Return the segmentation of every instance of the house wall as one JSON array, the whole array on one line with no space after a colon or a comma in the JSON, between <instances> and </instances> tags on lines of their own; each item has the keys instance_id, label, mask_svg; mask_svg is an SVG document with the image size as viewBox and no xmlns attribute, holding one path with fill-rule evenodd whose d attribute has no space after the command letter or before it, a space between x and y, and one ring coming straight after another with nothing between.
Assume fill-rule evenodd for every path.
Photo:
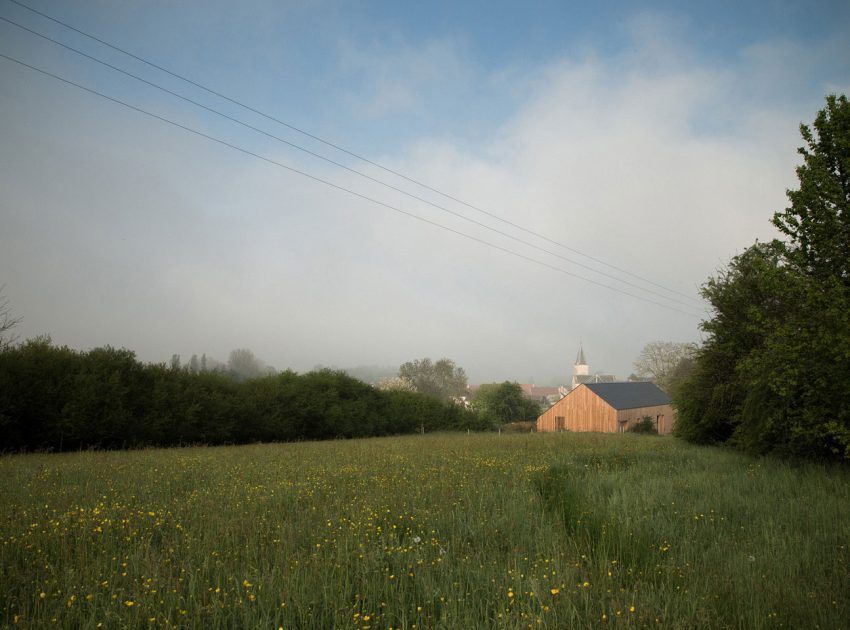
<instances>
[{"instance_id":1,"label":"house wall","mask_svg":"<svg viewBox=\"0 0 850 630\"><path fill-rule=\"evenodd\" d=\"M671 434L676 420L675 412L672 406L668 404L664 405L620 410L616 412L618 431L627 431L637 422L641 420L646 416L650 416L655 422L659 434L666 435Z\"/></svg>"},{"instance_id":2,"label":"house wall","mask_svg":"<svg viewBox=\"0 0 850 630\"><path fill-rule=\"evenodd\" d=\"M628 430L645 416L650 416L656 423L659 434L668 435L672 433L676 419L675 411L670 404L621 410L616 410L584 385L580 385L538 417L536 425L537 432L552 432L562 430L577 432L623 432Z\"/></svg>"},{"instance_id":3,"label":"house wall","mask_svg":"<svg viewBox=\"0 0 850 630\"><path fill-rule=\"evenodd\" d=\"M551 432L565 429L574 432L614 432L618 431L617 412L603 400L584 385L580 385L542 414L537 421L537 432ZM558 418L564 418L561 423Z\"/></svg>"}]
</instances>

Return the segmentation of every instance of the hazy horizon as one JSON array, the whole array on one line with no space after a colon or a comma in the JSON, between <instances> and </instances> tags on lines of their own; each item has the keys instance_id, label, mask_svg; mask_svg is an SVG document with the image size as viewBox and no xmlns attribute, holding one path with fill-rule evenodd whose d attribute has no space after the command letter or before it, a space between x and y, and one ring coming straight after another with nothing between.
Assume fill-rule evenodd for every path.
<instances>
[{"instance_id":1,"label":"hazy horizon","mask_svg":"<svg viewBox=\"0 0 850 630\"><path fill-rule=\"evenodd\" d=\"M643 345L654 340L697 342L704 310L697 287L751 243L776 237L769 218L786 206L785 189L796 187L800 122L811 123L826 94L850 92L850 5L838 2L740 2L686 7L667 1L590 6L545 2L531 8L508 3L353 4L329 2L124 2L32 0L29 6L432 188L425 188L169 76L9 2L0 15L256 127L421 198L404 195L118 73L1 21L0 53L288 167L357 193L358 197L48 77L0 57L0 279L22 339L41 334L74 348L127 347L148 363L205 353L223 362L234 348L249 348L272 367L305 372L316 366L398 366L411 359L449 357L466 370L470 381L567 382L581 342L592 371L627 377Z\"/></svg>"}]
</instances>

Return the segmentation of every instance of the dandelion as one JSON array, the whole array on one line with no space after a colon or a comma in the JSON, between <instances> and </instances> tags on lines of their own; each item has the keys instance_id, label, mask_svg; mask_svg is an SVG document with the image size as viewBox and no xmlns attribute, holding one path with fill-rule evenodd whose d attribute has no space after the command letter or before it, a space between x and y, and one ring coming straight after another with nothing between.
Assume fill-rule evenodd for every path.
<instances>
[{"instance_id":1,"label":"dandelion","mask_svg":"<svg viewBox=\"0 0 850 630\"><path fill-rule=\"evenodd\" d=\"M629 609L630 614L635 612L635 606L633 605L631 605Z\"/></svg>"},{"instance_id":2,"label":"dandelion","mask_svg":"<svg viewBox=\"0 0 850 630\"><path fill-rule=\"evenodd\" d=\"M558 595L560 591L559 588L556 588L554 587L550 589L550 593L553 597L554 596Z\"/></svg>"},{"instance_id":3,"label":"dandelion","mask_svg":"<svg viewBox=\"0 0 850 630\"><path fill-rule=\"evenodd\" d=\"M123 604L129 608L135 605L135 602L131 600L125 600Z\"/></svg>"}]
</instances>

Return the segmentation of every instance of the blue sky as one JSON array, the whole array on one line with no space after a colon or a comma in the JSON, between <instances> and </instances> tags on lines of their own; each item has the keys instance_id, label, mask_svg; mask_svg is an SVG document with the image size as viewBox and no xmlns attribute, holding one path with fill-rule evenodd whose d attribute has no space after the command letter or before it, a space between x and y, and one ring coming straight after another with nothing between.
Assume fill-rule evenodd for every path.
<instances>
[{"instance_id":1,"label":"blue sky","mask_svg":"<svg viewBox=\"0 0 850 630\"><path fill-rule=\"evenodd\" d=\"M626 376L643 343L656 339L697 340L704 308L690 302L687 316L574 278L578 274L655 301L651 286L396 178L134 61L10 3L0 0L1 15L277 135L515 236L505 237L345 172L74 55L0 22L1 52L303 171L569 272L557 272L333 190L0 60L0 252L0 280L26 336L49 332L57 342L83 348L106 344L134 348L145 361L204 352L223 359L231 348L248 346L272 365L303 370L315 365L396 364L418 356L452 356L477 381L496 379L547 382L566 379L580 339L593 369ZM784 206L784 190L793 186L799 123L811 120L828 92L847 92L850 79L850 4L838 2L610 3L434 3L82 1L72 3L31 0L30 6L279 118L549 238L692 297L700 283L757 238L773 238L769 216ZM558 253L557 257L520 244L517 237ZM637 290L598 271L642 285Z\"/></svg>"}]
</instances>

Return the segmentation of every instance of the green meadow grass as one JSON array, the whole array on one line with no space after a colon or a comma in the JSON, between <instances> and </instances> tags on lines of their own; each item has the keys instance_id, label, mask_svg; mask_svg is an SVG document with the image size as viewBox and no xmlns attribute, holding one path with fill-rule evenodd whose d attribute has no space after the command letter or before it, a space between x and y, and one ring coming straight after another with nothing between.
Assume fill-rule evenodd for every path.
<instances>
[{"instance_id":1,"label":"green meadow grass","mask_svg":"<svg viewBox=\"0 0 850 630\"><path fill-rule=\"evenodd\" d=\"M750 458L725 450L694 447L674 439L621 435L464 435L448 434L331 442L0 457L0 622L3 626L93 628L560 628L607 627L714 628L850 628L850 472L845 469Z\"/></svg>"}]
</instances>

